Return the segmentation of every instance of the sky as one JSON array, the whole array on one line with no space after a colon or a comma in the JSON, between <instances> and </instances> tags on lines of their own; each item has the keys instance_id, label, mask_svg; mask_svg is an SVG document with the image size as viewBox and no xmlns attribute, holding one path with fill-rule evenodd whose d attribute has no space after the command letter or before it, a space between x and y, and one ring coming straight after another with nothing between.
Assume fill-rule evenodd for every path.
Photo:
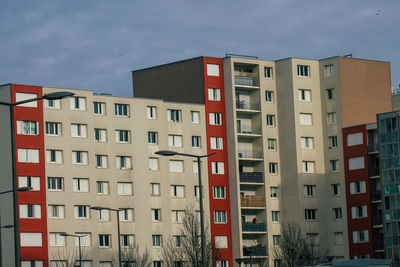
<instances>
[{"instance_id":1,"label":"sky","mask_svg":"<svg viewBox=\"0 0 400 267\"><path fill-rule=\"evenodd\" d=\"M351 54L355 57L391 62L392 86L397 88L400 83L400 0L259 0L243 1L233 0L36 0L2 0L0 6L0 53L1 57L0 72L0 84L15 83L93 90L97 93L110 93L117 96L132 96L131 71L148 67L200 56L225 57L226 53L256 56L261 59L275 60L290 57L320 59L334 56Z\"/></svg>"}]
</instances>

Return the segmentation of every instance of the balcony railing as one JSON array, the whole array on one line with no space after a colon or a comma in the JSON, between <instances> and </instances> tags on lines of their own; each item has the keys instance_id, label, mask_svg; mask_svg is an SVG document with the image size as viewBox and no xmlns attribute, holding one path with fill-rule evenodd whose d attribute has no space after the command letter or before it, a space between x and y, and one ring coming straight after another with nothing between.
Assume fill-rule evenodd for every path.
<instances>
[{"instance_id":1,"label":"balcony railing","mask_svg":"<svg viewBox=\"0 0 400 267\"><path fill-rule=\"evenodd\" d=\"M236 108L242 110L260 110L260 105L259 103L255 104L252 104L248 101L241 100L236 102Z\"/></svg>"},{"instance_id":2,"label":"balcony railing","mask_svg":"<svg viewBox=\"0 0 400 267\"><path fill-rule=\"evenodd\" d=\"M378 144L368 144L368 152L377 152L378 150Z\"/></svg>"},{"instance_id":3,"label":"balcony railing","mask_svg":"<svg viewBox=\"0 0 400 267\"><path fill-rule=\"evenodd\" d=\"M255 183L263 183L264 181L264 176L262 172L240 172L240 182Z\"/></svg>"},{"instance_id":4,"label":"balcony railing","mask_svg":"<svg viewBox=\"0 0 400 267\"><path fill-rule=\"evenodd\" d=\"M260 134L260 133L259 129L252 128L251 125L240 125L239 127L238 125L237 132L240 134Z\"/></svg>"},{"instance_id":5,"label":"balcony railing","mask_svg":"<svg viewBox=\"0 0 400 267\"><path fill-rule=\"evenodd\" d=\"M369 174L370 178L372 176L379 176L380 174L380 172L379 167L376 166L372 167L373 166L369 167Z\"/></svg>"},{"instance_id":6,"label":"balcony railing","mask_svg":"<svg viewBox=\"0 0 400 267\"><path fill-rule=\"evenodd\" d=\"M251 256L268 256L266 247L264 246L259 245L257 246L247 247L243 247L243 255L246 256L250 256L251 253Z\"/></svg>"},{"instance_id":7,"label":"balcony railing","mask_svg":"<svg viewBox=\"0 0 400 267\"><path fill-rule=\"evenodd\" d=\"M261 196L241 196L241 207L265 207L265 198Z\"/></svg>"},{"instance_id":8,"label":"balcony railing","mask_svg":"<svg viewBox=\"0 0 400 267\"><path fill-rule=\"evenodd\" d=\"M238 149L238 157L241 158L251 158L262 159L262 153L258 152L255 152L251 149Z\"/></svg>"},{"instance_id":9,"label":"balcony railing","mask_svg":"<svg viewBox=\"0 0 400 267\"><path fill-rule=\"evenodd\" d=\"M383 216L381 214L377 214L379 215L372 216L372 222L373 226L378 226L383 224Z\"/></svg>"},{"instance_id":10,"label":"balcony railing","mask_svg":"<svg viewBox=\"0 0 400 267\"><path fill-rule=\"evenodd\" d=\"M372 192L371 195L371 201L377 201L382 200L382 198L381 191L375 191L377 192Z\"/></svg>"},{"instance_id":11,"label":"balcony railing","mask_svg":"<svg viewBox=\"0 0 400 267\"><path fill-rule=\"evenodd\" d=\"M243 76L235 76L235 83L236 85L253 86L257 86L255 78L251 77Z\"/></svg>"},{"instance_id":12,"label":"balcony railing","mask_svg":"<svg viewBox=\"0 0 400 267\"><path fill-rule=\"evenodd\" d=\"M380 250L384 250L384 240L380 239L378 240L374 240L373 245L375 251Z\"/></svg>"},{"instance_id":13,"label":"balcony railing","mask_svg":"<svg viewBox=\"0 0 400 267\"><path fill-rule=\"evenodd\" d=\"M243 222L242 225L242 231L247 232L265 232L266 230L266 224L264 223L257 223L247 222Z\"/></svg>"}]
</instances>

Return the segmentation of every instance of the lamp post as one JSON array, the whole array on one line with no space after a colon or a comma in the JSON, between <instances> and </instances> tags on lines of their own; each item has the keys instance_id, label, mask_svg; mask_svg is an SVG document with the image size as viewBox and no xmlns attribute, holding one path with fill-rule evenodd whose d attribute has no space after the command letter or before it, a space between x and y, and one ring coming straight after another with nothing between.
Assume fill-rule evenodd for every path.
<instances>
[{"instance_id":1,"label":"lamp post","mask_svg":"<svg viewBox=\"0 0 400 267\"><path fill-rule=\"evenodd\" d=\"M205 241L204 224L203 203L202 185L201 172L201 158L205 158L213 155L217 153L215 152L210 154L204 155L197 155L182 153L166 150L161 150L156 152L155 153L155 154L163 156L172 156L176 155L190 157L196 158L198 163L198 181L200 190L199 194L200 204L200 213L201 235L201 248L202 258L201 263L202 261L202 267L206 267L205 256Z\"/></svg>"},{"instance_id":2,"label":"lamp post","mask_svg":"<svg viewBox=\"0 0 400 267\"><path fill-rule=\"evenodd\" d=\"M61 233L58 235L66 237L71 236L69 237L74 237L78 238L78 242L79 256L79 267L82 267L82 261L81 244L81 238L87 236L87 234L82 235L70 234L65 233Z\"/></svg>"},{"instance_id":3,"label":"lamp post","mask_svg":"<svg viewBox=\"0 0 400 267\"><path fill-rule=\"evenodd\" d=\"M50 100L56 100L61 99L66 97L70 97L75 94L71 92L63 92L55 92L44 95L40 97L29 99L24 100L13 103L11 103L0 101L0 105L4 105L9 107L10 119L11 143L12 170L13 191L13 206L14 228L14 238L15 260L15 266L20 267L20 246L19 227L18 204L17 184L16 163L15 137L14 116L14 107L23 104L37 101L45 99Z\"/></svg>"},{"instance_id":4,"label":"lamp post","mask_svg":"<svg viewBox=\"0 0 400 267\"><path fill-rule=\"evenodd\" d=\"M20 192L26 191L29 191L33 189L32 187L21 187L16 190ZM12 190L8 190L6 191L0 192L0 194L10 193L14 191Z\"/></svg>"},{"instance_id":5,"label":"lamp post","mask_svg":"<svg viewBox=\"0 0 400 267\"><path fill-rule=\"evenodd\" d=\"M94 207L90 207L90 209L95 210L101 211L102 210L107 210L116 212L117 216L117 222L118 240L118 250L119 266L122 267L121 250L120 230L120 223L119 212L124 210L126 209L116 209L104 207L98 206L92 206Z\"/></svg>"}]
</instances>

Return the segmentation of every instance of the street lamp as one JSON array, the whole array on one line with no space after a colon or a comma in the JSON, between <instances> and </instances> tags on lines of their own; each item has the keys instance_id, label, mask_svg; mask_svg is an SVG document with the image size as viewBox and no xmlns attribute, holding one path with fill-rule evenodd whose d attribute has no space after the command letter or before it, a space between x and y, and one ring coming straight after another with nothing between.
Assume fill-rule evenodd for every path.
<instances>
[{"instance_id":1,"label":"street lamp","mask_svg":"<svg viewBox=\"0 0 400 267\"><path fill-rule=\"evenodd\" d=\"M238 258L234 260L240 265L238 266L241 266L241 262L242 263L246 260L243 258Z\"/></svg>"},{"instance_id":2,"label":"street lamp","mask_svg":"<svg viewBox=\"0 0 400 267\"><path fill-rule=\"evenodd\" d=\"M199 194L200 206L200 212L201 234L201 243L202 263L202 267L206 267L205 260L205 240L204 225L203 204L202 184L201 173L201 163L200 159L214 155L216 152L210 154L204 155L197 155L182 153L166 150L162 150L155 152L155 154L163 156L172 156L176 155L190 157L196 158L198 163L198 181L200 190Z\"/></svg>"},{"instance_id":3,"label":"street lamp","mask_svg":"<svg viewBox=\"0 0 400 267\"><path fill-rule=\"evenodd\" d=\"M21 187L16 190L20 192L29 191L33 189L33 187L32 187ZM0 193L1 194L3 194L13 192L13 190L9 190L1 192Z\"/></svg>"},{"instance_id":4,"label":"street lamp","mask_svg":"<svg viewBox=\"0 0 400 267\"><path fill-rule=\"evenodd\" d=\"M116 212L117 216L117 220L118 238L118 252L119 262L119 266L122 267L121 250L120 232L120 223L119 212L127 209L116 209L104 207L98 206L92 206L94 207L90 207L90 209L95 210L101 211L102 210L107 210Z\"/></svg>"},{"instance_id":5,"label":"street lamp","mask_svg":"<svg viewBox=\"0 0 400 267\"><path fill-rule=\"evenodd\" d=\"M37 101L45 99L48 100L56 100L64 98L73 96L75 94L71 92L61 91L63 92L55 92L44 95L40 97L29 99L24 100L13 103L11 103L0 101L0 105L4 105L9 107L10 119L11 143L12 168L13 190L13 205L14 227L14 238L15 260L15 266L18 267L20 266L20 244L19 229L18 206L17 181L16 166L16 154L15 142L14 111L14 107L23 104Z\"/></svg>"},{"instance_id":6,"label":"street lamp","mask_svg":"<svg viewBox=\"0 0 400 267\"><path fill-rule=\"evenodd\" d=\"M64 233L59 233L60 236L69 237L67 236L73 237L77 237L78 239L79 256L79 267L82 267L82 261L81 244L81 238L87 236L87 234L81 235L70 234Z\"/></svg>"}]
</instances>

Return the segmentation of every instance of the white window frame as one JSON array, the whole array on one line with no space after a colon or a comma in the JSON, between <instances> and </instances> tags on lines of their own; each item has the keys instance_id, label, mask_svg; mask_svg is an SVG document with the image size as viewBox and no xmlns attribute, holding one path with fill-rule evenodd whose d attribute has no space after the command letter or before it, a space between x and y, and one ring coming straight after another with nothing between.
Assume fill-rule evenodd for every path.
<instances>
[{"instance_id":1,"label":"white window frame","mask_svg":"<svg viewBox=\"0 0 400 267\"><path fill-rule=\"evenodd\" d=\"M266 92L265 90L265 99L267 103L274 103L274 91L271 91L267 90Z\"/></svg>"},{"instance_id":2,"label":"white window frame","mask_svg":"<svg viewBox=\"0 0 400 267\"><path fill-rule=\"evenodd\" d=\"M213 186L213 199L226 199L226 187L224 186Z\"/></svg>"},{"instance_id":3,"label":"white window frame","mask_svg":"<svg viewBox=\"0 0 400 267\"><path fill-rule=\"evenodd\" d=\"M129 117L130 115L130 108L129 104L121 103L115 103L114 106L114 115L117 117Z\"/></svg>"},{"instance_id":4,"label":"white window frame","mask_svg":"<svg viewBox=\"0 0 400 267\"><path fill-rule=\"evenodd\" d=\"M116 156L116 168L119 169L132 169L132 160L130 156Z\"/></svg>"},{"instance_id":5,"label":"white window frame","mask_svg":"<svg viewBox=\"0 0 400 267\"><path fill-rule=\"evenodd\" d=\"M96 161L96 166L94 167L99 168L108 168L108 156L106 155L95 155Z\"/></svg>"},{"instance_id":6,"label":"white window frame","mask_svg":"<svg viewBox=\"0 0 400 267\"><path fill-rule=\"evenodd\" d=\"M31 121L21 120L17 120L17 134L20 135L39 135L39 125L38 121Z\"/></svg>"},{"instance_id":7,"label":"white window frame","mask_svg":"<svg viewBox=\"0 0 400 267\"><path fill-rule=\"evenodd\" d=\"M88 163L88 152L86 151L80 151L74 150L76 151L72 151L72 164L77 165L87 165Z\"/></svg>"},{"instance_id":8,"label":"white window frame","mask_svg":"<svg viewBox=\"0 0 400 267\"><path fill-rule=\"evenodd\" d=\"M159 169L159 159L157 158L149 158L149 170L152 171L158 171Z\"/></svg>"},{"instance_id":9,"label":"white window frame","mask_svg":"<svg viewBox=\"0 0 400 267\"><path fill-rule=\"evenodd\" d=\"M304 149L310 149L310 150L314 149L314 138L312 137L301 137L301 148Z\"/></svg>"},{"instance_id":10,"label":"white window frame","mask_svg":"<svg viewBox=\"0 0 400 267\"><path fill-rule=\"evenodd\" d=\"M89 192L89 179L87 178L73 178L73 191L76 192Z\"/></svg>"},{"instance_id":11,"label":"white window frame","mask_svg":"<svg viewBox=\"0 0 400 267\"><path fill-rule=\"evenodd\" d=\"M64 205L54 204L49 204L48 207L48 218L51 219L64 219L65 213L65 207Z\"/></svg>"},{"instance_id":12,"label":"white window frame","mask_svg":"<svg viewBox=\"0 0 400 267\"><path fill-rule=\"evenodd\" d=\"M200 123L200 112L198 111L191 111L191 123L198 124Z\"/></svg>"},{"instance_id":13,"label":"white window frame","mask_svg":"<svg viewBox=\"0 0 400 267\"><path fill-rule=\"evenodd\" d=\"M168 146L171 147L182 147L183 142L183 138L182 135L174 135L170 134L172 135L168 135Z\"/></svg>"},{"instance_id":14,"label":"white window frame","mask_svg":"<svg viewBox=\"0 0 400 267\"><path fill-rule=\"evenodd\" d=\"M107 130L105 129L95 128L94 131L94 141L97 142L107 142Z\"/></svg>"},{"instance_id":15,"label":"white window frame","mask_svg":"<svg viewBox=\"0 0 400 267\"><path fill-rule=\"evenodd\" d=\"M275 115L271 114L267 114L266 117L266 122L267 126L271 127L275 127L276 123L276 119Z\"/></svg>"},{"instance_id":16,"label":"white window frame","mask_svg":"<svg viewBox=\"0 0 400 267\"><path fill-rule=\"evenodd\" d=\"M181 122L182 118L181 120L182 115L182 111L177 109L168 109L167 112L167 116L168 122Z\"/></svg>"},{"instance_id":17,"label":"white window frame","mask_svg":"<svg viewBox=\"0 0 400 267\"><path fill-rule=\"evenodd\" d=\"M183 173L184 171L184 161L182 160L169 160L169 172L174 173Z\"/></svg>"},{"instance_id":18,"label":"white window frame","mask_svg":"<svg viewBox=\"0 0 400 267\"><path fill-rule=\"evenodd\" d=\"M311 90L309 89L298 89L299 99L299 101L304 102L310 102L312 101Z\"/></svg>"},{"instance_id":19,"label":"white window frame","mask_svg":"<svg viewBox=\"0 0 400 267\"><path fill-rule=\"evenodd\" d=\"M157 107L155 106L148 106L146 107L147 115L147 119L156 119L157 117Z\"/></svg>"},{"instance_id":20,"label":"white window frame","mask_svg":"<svg viewBox=\"0 0 400 267\"><path fill-rule=\"evenodd\" d=\"M86 99L85 97L73 96L74 97L70 97L70 108L71 110L80 111L85 111L86 109Z\"/></svg>"},{"instance_id":21,"label":"white window frame","mask_svg":"<svg viewBox=\"0 0 400 267\"><path fill-rule=\"evenodd\" d=\"M222 126L222 113L210 112L209 115L209 124L211 125L218 126Z\"/></svg>"},{"instance_id":22,"label":"white window frame","mask_svg":"<svg viewBox=\"0 0 400 267\"><path fill-rule=\"evenodd\" d=\"M178 198L184 198L185 196L185 186L183 185L171 185L170 188L171 197Z\"/></svg>"},{"instance_id":23,"label":"white window frame","mask_svg":"<svg viewBox=\"0 0 400 267\"><path fill-rule=\"evenodd\" d=\"M303 65L299 64L298 66L297 64L297 73L298 77L311 77L310 68L311 67L307 65Z\"/></svg>"},{"instance_id":24,"label":"white window frame","mask_svg":"<svg viewBox=\"0 0 400 267\"><path fill-rule=\"evenodd\" d=\"M220 150L222 150L224 147L223 140L224 142L223 137L210 137L210 143L211 149Z\"/></svg>"},{"instance_id":25,"label":"white window frame","mask_svg":"<svg viewBox=\"0 0 400 267\"><path fill-rule=\"evenodd\" d=\"M106 106L104 102L100 102L94 101L93 104L93 114L99 116L105 115L106 110ZM97 109L96 107L97 105Z\"/></svg>"},{"instance_id":26,"label":"white window frame","mask_svg":"<svg viewBox=\"0 0 400 267\"><path fill-rule=\"evenodd\" d=\"M61 136L62 126L63 125L59 122L45 122L45 134L48 136Z\"/></svg>"},{"instance_id":27,"label":"white window frame","mask_svg":"<svg viewBox=\"0 0 400 267\"><path fill-rule=\"evenodd\" d=\"M80 138L87 138L87 125L85 124L71 123L71 137Z\"/></svg>"},{"instance_id":28,"label":"white window frame","mask_svg":"<svg viewBox=\"0 0 400 267\"><path fill-rule=\"evenodd\" d=\"M313 161L302 161L302 169L303 173L315 173L315 162Z\"/></svg>"},{"instance_id":29,"label":"white window frame","mask_svg":"<svg viewBox=\"0 0 400 267\"><path fill-rule=\"evenodd\" d=\"M211 162L212 170L212 174L220 175L224 175L225 173L225 167L224 162Z\"/></svg>"},{"instance_id":30,"label":"white window frame","mask_svg":"<svg viewBox=\"0 0 400 267\"><path fill-rule=\"evenodd\" d=\"M39 204L19 204L19 217L23 219L41 219L41 205Z\"/></svg>"},{"instance_id":31,"label":"white window frame","mask_svg":"<svg viewBox=\"0 0 400 267\"><path fill-rule=\"evenodd\" d=\"M227 222L227 211L225 211L215 210L214 213L214 223L217 224L226 224Z\"/></svg>"},{"instance_id":32,"label":"white window frame","mask_svg":"<svg viewBox=\"0 0 400 267\"><path fill-rule=\"evenodd\" d=\"M18 162L25 163L40 163L40 150L38 149L23 148L19 148L17 149L18 155Z\"/></svg>"},{"instance_id":33,"label":"white window frame","mask_svg":"<svg viewBox=\"0 0 400 267\"><path fill-rule=\"evenodd\" d=\"M133 195L133 186L131 182L117 182L117 193L118 195L129 196Z\"/></svg>"},{"instance_id":34,"label":"white window frame","mask_svg":"<svg viewBox=\"0 0 400 267\"><path fill-rule=\"evenodd\" d=\"M40 177L38 176L18 176L18 186L19 188L24 187L31 187L33 188L29 191L40 191Z\"/></svg>"},{"instance_id":35,"label":"white window frame","mask_svg":"<svg viewBox=\"0 0 400 267\"><path fill-rule=\"evenodd\" d=\"M219 88L208 88L208 100L211 101L221 101L221 89Z\"/></svg>"}]
</instances>

